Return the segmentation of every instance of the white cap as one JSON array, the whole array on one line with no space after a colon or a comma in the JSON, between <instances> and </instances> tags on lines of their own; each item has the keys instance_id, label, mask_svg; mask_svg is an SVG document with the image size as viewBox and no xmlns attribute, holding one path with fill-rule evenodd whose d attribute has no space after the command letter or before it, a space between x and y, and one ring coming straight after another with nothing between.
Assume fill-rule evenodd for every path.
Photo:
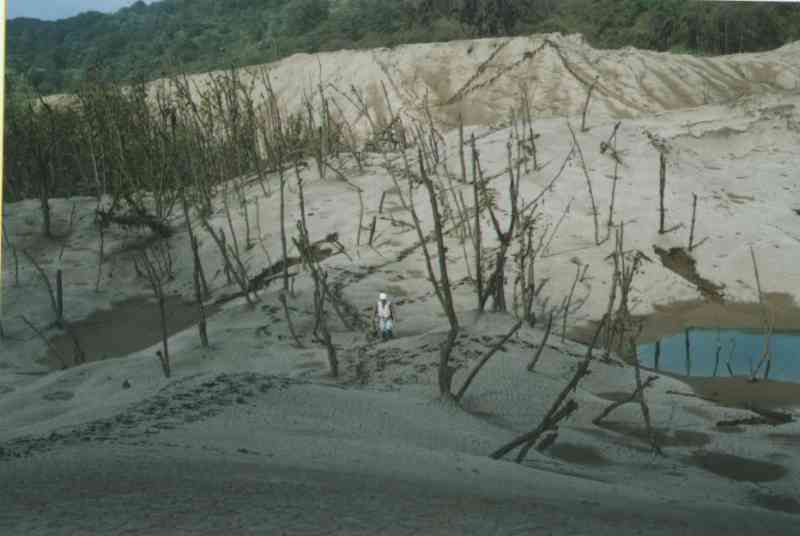
<instances>
[{"instance_id":1,"label":"white cap","mask_svg":"<svg viewBox=\"0 0 800 536\"><path fill-rule=\"evenodd\" d=\"M384 293L382 291L379 295L379 299L381 300L385 300L387 299L387 295Z\"/></svg>"}]
</instances>

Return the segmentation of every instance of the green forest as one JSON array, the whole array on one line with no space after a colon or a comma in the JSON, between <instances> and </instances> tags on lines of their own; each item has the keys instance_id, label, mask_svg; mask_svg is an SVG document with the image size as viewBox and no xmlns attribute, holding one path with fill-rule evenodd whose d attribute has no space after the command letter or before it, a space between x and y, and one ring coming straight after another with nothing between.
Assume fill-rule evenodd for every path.
<instances>
[{"instance_id":1,"label":"green forest","mask_svg":"<svg viewBox=\"0 0 800 536\"><path fill-rule=\"evenodd\" d=\"M195 72L269 62L295 53L396 46L400 44L495 36L521 35L542 32L582 33L597 48L633 47L710 55L771 49L800 38L800 5L784 3L704 2L685 0L162 0L148 5L140 1L113 14L90 12L54 22L20 18L8 21L8 68L13 78L23 76L42 94L73 91L94 71L115 80L147 80L177 72Z\"/></svg>"}]
</instances>

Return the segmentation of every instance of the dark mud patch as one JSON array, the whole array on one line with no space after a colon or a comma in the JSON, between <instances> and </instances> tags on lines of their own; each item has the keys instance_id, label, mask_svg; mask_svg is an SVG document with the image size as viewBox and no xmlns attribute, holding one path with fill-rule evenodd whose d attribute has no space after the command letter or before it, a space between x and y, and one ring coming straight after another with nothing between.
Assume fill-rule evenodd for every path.
<instances>
[{"instance_id":1,"label":"dark mud patch","mask_svg":"<svg viewBox=\"0 0 800 536\"><path fill-rule=\"evenodd\" d=\"M742 457L727 453L708 451L695 451L688 459L689 463L714 474L737 481L756 482L769 482L779 480L788 474L787 468L781 465Z\"/></svg>"},{"instance_id":2,"label":"dark mud patch","mask_svg":"<svg viewBox=\"0 0 800 536\"><path fill-rule=\"evenodd\" d=\"M654 313L646 315L634 315L634 319L642 322L643 328L637 339L638 344L653 343L665 337L682 332L688 328L723 329L751 329L762 324L763 308L758 302L717 302L701 300L677 301L665 304L654 304ZM764 300L773 315L773 328L775 332L800 330L800 306L790 293L764 293ZM597 326L596 320L574 328L569 333L569 338L585 344L590 343Z\"/></svg>"},{"instance_id":3,"label":"dark mud patch","mask_svg":"<svg viewBox=\"0 0 800 536\"><path fill-rule=\"evenodd\" d=\"M684 410L687 413L703 419L711 422L714 418L713 414L709 411L703 408L691 406L689 407L685 407Z\"/></svg>"},{"instance_id":4,"label":"dark mud patch","mask_svg":"<svg viewBox=\"0 0 800 536\"><path fill-rule=\"evenodd\" d=\"M596 396L612 402L619 402L630 398L630 393L621 391L613 391L609 392L596 393Z\"/></svg>"},{"instance_id":5,"label":"dark mud patch","mask_svg":"<svg viewBox=\"0 0 800 536\"><path fill-rule=\"evenodd\" d=\"M593 447L573 444L564 442L560 442L547 449L548 454L560 460L573 464L593 466L601 466L610 465L610 460L603 455L601 451Z\"/></svg>"},{"instance_id":6,"label":"dark mud patch","mask_svg":"<svg viewBox=\"0 0 800 536\"><path fill-rule=\"evenodd\" d=\"M152 346L161 340L161 319L157 302L142 297L138 297L114 303L110 310L98 310L87 318L70 325L85 353L87 361L95 361L124 356ZM170 336L196 325L200 318L197 304L183 301L179 296L169 296L166 300L167 322L167 331ZM68 364L73 364L73 341L64 333L53 338L51 342L58 352L49 349L44 362L52 368L62 368L58 354L64 356ZM214 307L206 306L206 314L211 317L218 309Z\"/></svg>"},{"instance_id":7,"label":"dark mud patch","mask_svg":"<svg viewBox=\"0 0 800 536\"><path fill-rule=\"evenodd\" d=\"M795 497L787 495L762 493L760 492L751 492L750 499L754 505L770 510L785 513L800 515L800 501Z\"/></svg>"},{"instance_id":8,"label":"dark mud patch","mask_svg":"<svg viewBox=\"0 0 800 536\"><path fill-rule=\"evenodd\" d=\"M663 266L696 286L698 290L705 299L713 302L720 303L723 301L723 286L717 285L710 281L701 277L697 271L695 259L688 254L684 248L678 247L665 250L657 246L653 246L655 252L661 260Z\"/></svg>"},{"instance_id":9,"label":"dark mud patch","mask_svg":"<svg viewBox=\"0 0 800 536\"><path fill-rule=\"evenodd\" d=\"M42 396L43 399L49 401L65 401L74 398L74 393L70 391L54 391L46 394Z\"/></svg>"},{"instance_id":10,"label":"dark mud patch","mask_svg":"<svg viewBox=\"0 0 800 536\"><path fill-rule=\"evenodd\" d=\"M751 407L757 407L769 410L800 406L800 384L795 383L766 380L751 382L748 377L723 377L709 378L687 377L683 376L679 378L688 384L694 392L703 397L712 399L718 404L738 408L747 409Z\"/></svg>"},{"instance_id":11,"label":"dark mud patch","mask_svg":"<svg viewBox=\"0 0 800 536\"><path fill-rule=\"evenodd\" d=\"M796 449L796 448L800 447L800 433L771 433L766 436L774 445L784 447Z\"/></svg>"},{"instance_id":12,"label":"dark mud patch","mask_svg":"<svg viewBox=\"0 0 800 536\"><path fill-rule=\"evenodd\" d=\"M717 428L723 428L727 426L756 425L764 425L777 426L794 422L794 417L792 414L780 411L774 411L749 405L744 408L756 414L751 417L721 420L716 423Z\"/></svg>"},{"instance_id":13,"label":"dark mud patch","mask_svg":"<svg viewBox=\"0 0 800 536\"><path fill-rule=\"evenodd\" d=\"M0 460L27 457L63 446L81 444L87 442L117 442L155 435L162 431L211 418L236 405L251 405L259 395L274 389L285 389L291 386L307 383L301 380L253 373L221 374L216 376L198 375L173 381L153 396L132 405L120 413L108 418L93 421L61 431L55 431L45 436L26 436L0 443Z\"/></svg>"},{"instance_id":14,"label":"dark mud patch","mask_svg":"<svg viewBox=\"0 0 800 536\"><path fill-rule=\"evenodd\" d=\"M654 431L656 439L659 445L665 447L702 447L711 443L713 439L711 435L702 432L687 430L677 430L671 431L667 429L655 427ZM649 445L649 441L644 424L639 425L609 421L607 422L602 422L599 426L604 429L620 434L624 436L636 439L645 445Z\"/></svg>"},{"instance_id":15,"label":"dark mud patch","mask_svg":"<svg viewBox=\"0 0 800 536\"><path fill-rule=\"evenodd\" d=\"M629 439L628 437L613 433L600 428L580 428L577 430L604 443L610 444L630 449L638 452L647 453L651 452L649 446L638 441Z\"/></svg>"},{"instance_id":16,"label":"dark mud patch","mask_svg":"<svg viewBox=\"0 0 800 536\"><path fill-rule=\"evenodd\" d=\"M741 426L722 426L717 428L716 427L716 431L727 434L737 434L745 432L747 430Z\"/></svg>"}]
</instances>

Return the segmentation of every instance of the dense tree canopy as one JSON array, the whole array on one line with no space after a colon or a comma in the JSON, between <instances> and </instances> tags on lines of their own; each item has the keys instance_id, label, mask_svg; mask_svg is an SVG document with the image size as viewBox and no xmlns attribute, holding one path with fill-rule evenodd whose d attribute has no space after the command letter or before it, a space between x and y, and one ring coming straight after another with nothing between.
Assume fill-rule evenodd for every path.
<instances>
[{"instance_id":1,"label":"dense tree canopy","mask_svg":"<svg viewBox=\"0 0 800 536\"><path fill-rule=\"evenodd\" d=\"M684 0L195 0L164 0L147 5L140 1L114 14L91 12L55 22L16 18L8 23L9 67L12 73L24 74L39 91L46 93L74 90L92 66L104 66L110 76L117 79L156 78L163 72L176 69L193 72L266 62L297 52L388 46L415 42L554 31L583 33L594 47L613 48L630 45L642 48L712 54L770 49L800 38L800 6L782 3L757 3L697 2Z\"/></svg>"}]
</instances>

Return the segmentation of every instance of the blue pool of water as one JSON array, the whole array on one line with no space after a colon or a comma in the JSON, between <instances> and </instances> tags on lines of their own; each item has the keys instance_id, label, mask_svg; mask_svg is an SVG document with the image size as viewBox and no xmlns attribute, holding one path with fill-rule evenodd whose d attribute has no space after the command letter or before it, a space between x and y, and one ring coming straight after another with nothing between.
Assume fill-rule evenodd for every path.
<instances>
[{"instance_id":1,"label":"blue pool of water","mask_svg":"<svg viewBox=\"0 0 800 536\"><path fill-rule=\"evenodd\" d=\"M663 338L657 342L639 345L639 355L642 366L671 373L694 377L732 376L749 376L752 370L757 367L764 348L764 334L759 330L688 328L683 332ZM800 332L772 332L769 343L771 361L768 375L768 379L800 383ZM763 378L767 364L761 366L758 377Z\"/></svg>"}]
</instances>

